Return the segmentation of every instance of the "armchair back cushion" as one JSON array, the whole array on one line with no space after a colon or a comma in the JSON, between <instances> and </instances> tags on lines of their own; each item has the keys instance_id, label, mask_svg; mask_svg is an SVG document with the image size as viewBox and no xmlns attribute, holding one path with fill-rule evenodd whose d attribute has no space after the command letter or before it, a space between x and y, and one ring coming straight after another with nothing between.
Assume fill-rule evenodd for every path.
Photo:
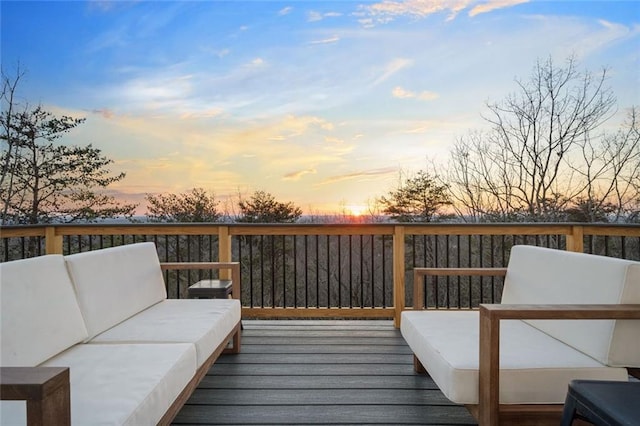
<instances>
[{"instance_id":1,"label":"armchair back cushion","mask_svg":"<svg viewBox=\"0 0 640 426\"><path fill-rule=\"evenodd\" d=\"M84 317L88 332L88 340L129 318L141 311L165 299L167 295L156 249L152 242L128 245L70 255L65 257L70 276L75 287L80 308Z\"/></svg>"},{"instance_id":2,"label":"armchair back cushion","mask_svg":"<svg viewBox=\"0 0 640 426\"><path fill-rule=\"evenodd\" d=\"M62 255L47 255L0 264L0 309L2 316L0 323L0 362L2 366L19 366L34 367L77 343L82 342L88 335Z\"/></svg>"},{"instance_id":3,"label":"armchair back cushion","mask_svg":"<svg viewBox=\"0 0 640 426\"><path fill-rule=\"evenodd\" d=\"M512 247L501 303L510 304L635 304L640 303L640 262L570 252L531 246L521 246ZM538 329L586 354L608 366L629 367L640 367L640 321L624 320L557 320L536 320L527 322Z\"/></svg>"}]
</instances>

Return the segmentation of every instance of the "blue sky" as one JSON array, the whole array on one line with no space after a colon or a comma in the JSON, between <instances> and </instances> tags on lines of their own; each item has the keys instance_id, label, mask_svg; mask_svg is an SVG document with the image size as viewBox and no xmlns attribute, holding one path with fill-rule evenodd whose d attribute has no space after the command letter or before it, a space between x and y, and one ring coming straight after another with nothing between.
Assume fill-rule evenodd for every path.
<instances>
[{"instance_id":1,"label":"blue sky","mask_svg":"<svg viewBox=\"0 0 640 426\"><path fill-rule=\"evenodd\" d=\"M92 144L114 160L113 171L126 171L127 177L112 188L119 197L140 201L146 193L181 192L197 186L213 191L221 199L264 189L283 201L293 201L309 213L334 212L367 203L397 186L400 171L412 173L432 163L446 164L449 149L456 138L485 125L481 118L486 101L498 101L517 89L513 79L528 77L536 60L551 57L558 63L575 54L581 67L596 72L603 66L611 68L609 83L617 96L620 122L625 108L640 104L640 1L409 0L376 2L346 1L82 1L1 1L1 56L3 69L11 73L18 61L27 74L20 91L23 101L43 105L54 113L85 117L88 121L65 139L66 143Z\"/></svg>"}]
</instances>

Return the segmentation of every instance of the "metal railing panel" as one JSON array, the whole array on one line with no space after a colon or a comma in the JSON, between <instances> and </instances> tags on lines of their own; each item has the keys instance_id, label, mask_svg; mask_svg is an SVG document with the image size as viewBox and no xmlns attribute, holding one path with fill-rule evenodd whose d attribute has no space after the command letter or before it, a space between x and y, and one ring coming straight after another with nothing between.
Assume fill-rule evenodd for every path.
<instances>
[{"instance_id":1,"label":"metal railing panel","mask_svg":"<svg viewBox=\"0 0 640 426\"><path fill-rule=\"evenodd\" d=\"M0 227L0 258L2 262L52 253L69 254L144 241L154 241L162 262L239 261L242 267L241 277L242 301L246 313L259 316L312 317L397 317L404 306L413 306L413 267L464 267L502 267L507 266L510 248L518 243L640 260L640 225L574 224L413 224L316 225L204 224L61 225ZM425 302L428 309L471 309L482 303L500 302L503 282L500 277L429 277ZM212 271L170 271L165 276L169 298L186 298L186 288L196 280L219 277Z\"/></svg>"}]
</instances>

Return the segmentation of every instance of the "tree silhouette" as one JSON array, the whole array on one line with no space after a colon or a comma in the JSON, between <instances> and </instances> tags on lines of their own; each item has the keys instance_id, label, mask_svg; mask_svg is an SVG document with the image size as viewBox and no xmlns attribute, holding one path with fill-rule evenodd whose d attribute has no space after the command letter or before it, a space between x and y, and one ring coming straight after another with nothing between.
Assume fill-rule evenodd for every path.
<instances>
[{"instance_id":1,"label":"tree silhouette","mask_svg":"<svg viewBox=\"0 0 640 426\"><path fill-rule=\"evenodd\" d=\"M378 202L382 205L382 212L390 216L391 218L401 222L432 222L437 217L442 207L446 206L451 204L448 194L448 185L440 183L437 178L424 171L419 171L415 176L406 178L397 189L389 192L388 197L383 196L379 198Z\"/></svg>"},{"instance_id":2,"label":"tree silhouette","mask_svg":"<svg viewBox=\"0 0 640 426\"><path fill-rule=\"evenodd\" d=\"M84 119L66 116L58 117L40 107L32 108L26 107L17 113L13 96L3 96L3 108L0 118L2 122L2 150L0 161L2 165L2 180L0 186L0 197L4 204L1 220L3 224L31 224L57 222L91 221L123 215L131 216L136 206L117 202L114 197L98 192L126 177L124 173L112 174L107 168L113 161L102 155L100 150L89 145L83 147L62 145L59 141L63 136L83 123ZM13 93L16 87L4 88L3 94ZM4 79L5 86L11 79Z\"/></svg>"},{"instance_id":3,"label":"tree silhouette","mask_svg":"<svg viewBox=\"0 0 640 426\"><path fill-rule=\"evenodd\" d=\"M194 188L181 194L161 194L157 195L147 194L146 199L149 204L147 216L150 221L155 222L215 222L219 220L221 215L218 209L218 203L213 192L210 193L202 188Z\"/></svg>"},{"instance_id":4,"label":"tree silhouette","mask_svg":"<svg viewBox=\"0 0 640 426\"><path fill-rule=\"evenodd\" d=\"M250 198L245 200L241 199L238 204L240 209L240 215L236 220L237 222L252 223L295 223L302 214L302 210L291 202L278 202L272 194L259 190L253 193Z\"/></svg>"},{"instance_id":5,"label":"tree silhouette","mask_svg":"<svg viewBox=\"0 0 640 426\"><path fill-rule=\"evenodd\" d=\"M518 90L500 102L487 104L489 111L485 119L491 127L487 132L472 132L458 140L452 151L452 159L448 180L452 187L454 205L461 217L476 220L517 221L562 221L566 210L576 206L576 200L587 200L587 204L597 209L608 203L618 203L617 210L621 215L632 199L637 199L637 185L640 160L640 146L635 109L631 110L628 129L611 136L597 130L615 113L615 98L610 88L605 86L608 74L606 68L596 75L579 71L575 59L569 58L564 66L559 66L550 59L536 62L529 80L516 80Z\"/></svg>"}]
</instances>

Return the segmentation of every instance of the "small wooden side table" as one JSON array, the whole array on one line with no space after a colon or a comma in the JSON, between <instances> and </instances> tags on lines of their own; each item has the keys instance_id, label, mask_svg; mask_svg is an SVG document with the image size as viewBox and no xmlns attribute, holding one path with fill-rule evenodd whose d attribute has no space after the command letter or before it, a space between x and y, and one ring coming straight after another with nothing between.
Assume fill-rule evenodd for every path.
<instances>
[{"instance_id":1,"label":"small wooden side table","mask_svg":"<svg viewBox=\"0 0 640 426\"><path fill-rule=\"evenodd\" d=\"M211 298L224 299L229 298L232 292L232 281L230 280L204 279L188 287L188 298L197 298L204 299Z\"/></svg>"}]
</instances>

